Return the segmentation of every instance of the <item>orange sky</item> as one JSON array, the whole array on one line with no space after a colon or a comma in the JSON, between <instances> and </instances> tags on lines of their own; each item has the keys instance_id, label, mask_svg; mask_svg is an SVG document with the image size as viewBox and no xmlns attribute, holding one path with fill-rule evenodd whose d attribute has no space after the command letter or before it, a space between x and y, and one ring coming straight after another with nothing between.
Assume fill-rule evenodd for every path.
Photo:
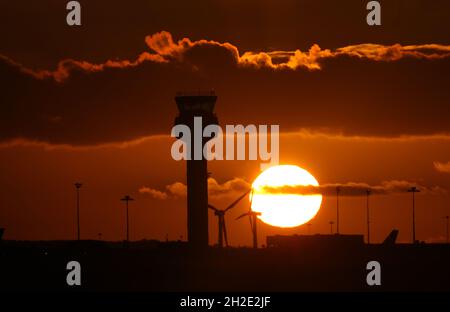
<instances>
[{"instance_id":1,"label":"orange sky","mask_svg":"<svg viewBox=\"0 0 450 312\"><path fill-rule=\"evenodd\" d=\"M185 163L173 161L170 156L170 130L177 112L173 97L177 91L214 89L218 97L216 109L220 124L278 124L282 133L280 143L280 163L298 165L312 173L321 184L358 182L379 185L385 181L399 180L449 190L450 132L450 42L450 2L446 0L424 1L419 0L382 2L382 27L371 27L366 24L366 10L359 0L340 2L304 0L193 1L159 0L135 0L132 5L119 1L87 1L83 3L82 27L70 27L65 24L65 2L44 0L39 2L7 1L0 3L0 24L5 31L0 34L0 83L0 227L6 227L6 239L71 239L75 237L75 181L82 180L81 201L82 238L96 238L101 231L103 239L120 240L124 238L124 208L120 198L128 192L137 199L131 203L131 238L177 239L186 236L186 207L184 198L157 199L138 191L142 186L163 191L168 184L185 181ZM372 196L373 241L380 242L394 226L400 230L399 241L410 242L411 194ZM429 241L443 241L445 232L444 215L450 215L450 201L447 194L417 194L417 238ZM242 177L251 182L259 173L260 164L255 161L212 161L208 168L219 183ZM343 233L365 233L365 200L360 197L343 197L341 201L341 228ZM247 220L232 220L248 208L242 202L227 217L231 245L251 245L250 229ZM329 233L329 220L335 219L335 197L325 197L320 212L313 221L312 232ZM260 234L306 233L304 226L285 231L262 224ZM231 194L227 197L210 198L212 202L223 207L240 194ZM210 242L216 242L216 219L210 213Z\"/></svg>"},{"instance_id":2,"label":"orange sky","mask_svg":"<svg viewBox=\"0 0 450 312\"><path fill-rule=\"evenodd\" d=\"M75 237L75 192L72 182L78 180L84 181L81 196L81 213L82 237L95 239L100 231L106 240L123 240L125 219L123 203L119 199L128 192L137 200L131 203L131 239L164 239L167 233L170 239L186 238L186 209L185 198L170 197L164 200L154 199L150 195L138 193L139 188L146 186L164 191L166 185L178 181L185 182L185 163L169 159L172 138L150 137L141 143L124 148L110 147L73 150L66 147L57 147L50 149L34 146L21 146L1 148L1 209L0 220L7 229L6 238L15 239L70 239ZM428 186L450 187L449 173L437 172L432 162L450 159L449 137L431 137L400 139L360 138L325 135L314 135L301 133L281 135L280 145L281 163L296 164L310 171L321 184L330 183L365 182L375 186L386 180L405 180ZM371 197L372 240L379 243L393 227L400 230L399 241L410 241L411 194L398 195L379 195ZM417 195L417 235L420 240L441 241L445 238L445 224L442 217L450 213L450 202L448 194ZM365 197L341 197L341 233L365 233ZM259 172L259 161L211 161L208 168L220 184L237 176L252 181ZM245 202L238 205L227 217L229 236L231 245L249 245L251 241L249 223L245 220L234 221L235 217L248 209ZM312 232L329 233L329 221L335 219L335 197L325 197L321 209L313 222ZM282 229L262 224L260 235L276 234L307 233L305 226L291 229ZM214 197L209 200L221 208L240 194L232 191L228 196ZM216 242L216 220L211 212L210 217L210 243Z\"/></svg>"}]
</instances>

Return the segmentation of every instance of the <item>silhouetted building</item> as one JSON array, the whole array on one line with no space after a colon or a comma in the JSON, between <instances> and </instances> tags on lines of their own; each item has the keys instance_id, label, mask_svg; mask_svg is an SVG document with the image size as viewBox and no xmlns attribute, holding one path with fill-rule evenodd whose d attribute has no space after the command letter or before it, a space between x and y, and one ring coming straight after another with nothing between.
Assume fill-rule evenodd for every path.
<instances>
[{"instance_id":1,"label":"silhouetted building","mask_svg":"<svg viewBox=\"0 0 450 312\"><path fill-rule=\"evenodd\" d=\"M267 247L290 248L294 248L299 249L299 248L322 247L332 246L333 247L356 247L364 245L364 235L352 235L334 234L328 235L316 234L314 235L283 235L267 236Z\"/></svg>"},{"instance_id":2,"label":"silhouetted building","mask_svg":"<svg viewBox=\"0 0 450 312\"><path fill-rule=\"evenodd\" d=\"M207 161L202 155L200 160L194 160L194 147L195 137L194 133L198 135L197 130L203 132L203 128L212 124L218 124L218 120L214 112L215 103L217 98L213 92L202 94L177 94L175 98L178 107L179 113L175 120L175 125L185 125L189 127L191 131L191 160L187 160L187 198L188 240L190 247L208 247L208 195L207 180L208 176L207 169ZM202 129L194 129L194 117L202 117ZM204 145L208 139L202 138L201 142L202 152Z\"/></svg>"}]
</instances>

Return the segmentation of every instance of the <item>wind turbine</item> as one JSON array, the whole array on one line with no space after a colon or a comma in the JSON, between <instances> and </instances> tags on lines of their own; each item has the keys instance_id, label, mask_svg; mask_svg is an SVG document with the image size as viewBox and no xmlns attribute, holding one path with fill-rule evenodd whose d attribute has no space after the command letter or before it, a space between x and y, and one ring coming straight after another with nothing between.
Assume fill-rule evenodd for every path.
<instances>
[{"instance_id":1,"label":"wind turbine","mask_svg":"<svg viewBox=\"0 0 450 312\"><path fill-rule=\"evenodd\" d=\"M208 204L208 207L213 210L215 214L218 218L218 244L219 248L223 248L223 243L225 239L225 244L228 248L227 232L226 230L225 219L224 217L226 212L231 209L247 195L250 191L251 190L248 190L242 195L227 207L225 209L221 210L217 208L210 204Z\"/></svg>"},{"instance_id":2,"label":"wind turbine","mask_svg":"<svg viewBox=\"0 0 450 312\"><path fill-rule=\"evenodd\" d=\"M249 211L243 214L236 218L236 220L237 220L245 216L249 216L250 222L251 227L253 236L253 248L257 249L258 248L257 235L257 216L261 215L261 213L260 212L256 212L251 210L252 206L253 193L253 189L252 189L250 201Z\"/></svg>"}]
</instances>

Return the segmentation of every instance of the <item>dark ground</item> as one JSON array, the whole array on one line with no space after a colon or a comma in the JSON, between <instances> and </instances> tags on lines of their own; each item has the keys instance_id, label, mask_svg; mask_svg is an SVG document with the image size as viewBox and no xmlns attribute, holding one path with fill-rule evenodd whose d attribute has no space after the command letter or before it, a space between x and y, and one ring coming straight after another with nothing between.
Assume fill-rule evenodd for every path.
<instances>
[{"instance_id":1,"label":"dark ground","mask_svg":"<svg viewBox=\"0 0 450 312\"><path fill-rule=\"evenodd\" d=\"M433 291L450 292L450 245L397 245L393 246L373 245L354 248L338 248L315 246L304 250L296 249L265 248L256 250L244 248L229 248L222 250L211 248L202 252L191 252L184 243L161 243L154 241L133 242L126 248L122 242L116 243L93 241L64 241L30 242L2 241L0 249L0 290L50 290L137 291L278 291ZM81 263L82 286L70 287L66 284L66 264L73 259ZM381 286L367 286L366 281L366 263L374 259L381 264Z\"/></svg>"}]
</instances>

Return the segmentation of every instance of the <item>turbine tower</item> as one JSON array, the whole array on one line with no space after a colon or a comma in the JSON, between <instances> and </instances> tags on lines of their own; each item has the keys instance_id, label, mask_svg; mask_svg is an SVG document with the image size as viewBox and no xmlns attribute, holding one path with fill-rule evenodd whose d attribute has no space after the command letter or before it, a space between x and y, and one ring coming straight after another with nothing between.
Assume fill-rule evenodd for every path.
<instances>
[{"instance_id":1,"label":"turbine tower","mask_svg":"<svg viewBox=\"0 0 450 312\"><path fill-rule=\"evenodd\" d=\"M367 230L367 244L370 244L370 222L369 205L369 198L371 194L371 192L368 188L368 190L366 190L366 206Z\"/></svg>"},{"instance_id":2,"label":"turbine tower","mask_svg":"<svg viewBox=\"0 0 450 312\"><path fill-rule=\"evenodd\" d=\"M129 211L128 207L129 201L133 201L134 199L130 197L132 196L126 195L121 199L121 201L125 201L126 205L126 241L129 242Z\"/></svg>"},{"instance_id":3,"label":"turbine tower","mask_svg":"<svg viewBox=\"0 0 450 312\"><path fill-rule=\"evenodd\" d=\"M407 190L412 193L412 241L413 245L416 241L415 224L415 193L419 192L421 191L414 186Z\"/></svg>"},{"instance_id":4,"label":"turbine tower","mask_svg":"<svg viewBox=\"0 0 450 312\"><path fill-rule=\"evenodd\" d=\"M218 246L219 248L223 248L223 243L225 239L225 243L226 247L228 247L228 243L226 227L225 222L225 213L231 209L251 191L249 190L242 195L227 207L223 210L218 209L212 205L208 203L208 207L213 210L215 214L218 218Z\"/></svg>"},{"instance_id":5,"label":"turbine tower","mask_svg":"<svg viewBox=\"0 0 450 312\"><path fill-rule=\"evenodd\" d=\"M187 160L187 212L188 242L189 246L195 249L208 247L208 189L207 180L208 176L207 165L207 161L203 155L194 155L196 149L203 151L203 148L209 138L203 138L202 134L205 126L218 124L218 119L214 113L214 109L217 98L213 92L207 93L178 93L175 98L179 113L175 120L175 125L184 125L188 127L191 133L190 144L191 157ZM200 127L194 127L196 117L201 117L202 122ZM194 145L201 143L200 148ZM195 137L201 135L201 140Z\"/></svg>"},{"instance_id":6,"label":"turbine tower","mask_svg":"<svg viewBox=\"0 0 450 312\"><path fill-rule=\"evenodd\" d=\"M336 187L336 233L339 234L339 199L340 187Z\"/></svg>"},{"instance_id":7,"label":"turbine tower","mask_svg":"<svg viewBox=\"0 0 450 312\"><path fill-rule=\"evenodd\" d=\"M237 220L245 216L249 216L250 222L253 238L253 248L256 249L258 248L257 231L257 217L262 214L260 212L256 212L251 210L252 206L253 192L253 188L251 193L249 211L240 215L235 219Z\"/></svg>"},{"instance_id":8,"label":"turbine tower","mask_svg":"<svg viewBox=\"0 0 450 312\"><path fill-rule=\"evenodd\" d=\"M80 238L80 188L82 187L82 183L78 182L77 182L75 183L74 184L76 189L77 197L77 239L79 242Z\"/></svg>"}]
</instances>

